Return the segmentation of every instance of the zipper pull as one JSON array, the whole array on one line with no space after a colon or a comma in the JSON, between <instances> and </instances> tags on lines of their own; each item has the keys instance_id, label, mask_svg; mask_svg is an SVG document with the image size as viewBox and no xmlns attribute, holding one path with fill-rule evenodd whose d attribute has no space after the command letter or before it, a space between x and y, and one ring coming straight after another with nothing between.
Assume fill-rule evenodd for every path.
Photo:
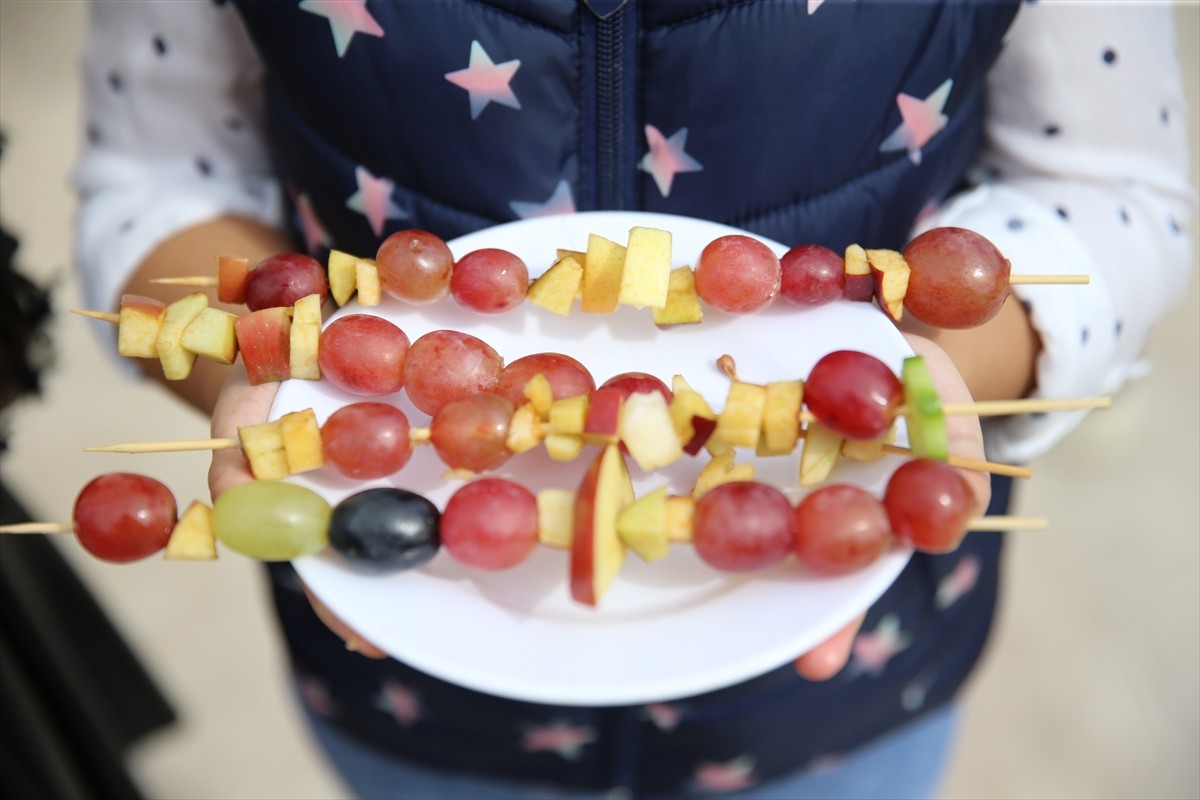
<instances>
[{"instance_id":1,"label":"zipper pull","mask_svg":"<svg viewBox=\"0 0 1200 800\"><path fill-rule=\"evenodd\" d=\"M630 0L583 0L583 3L601 20L606 19L620 10Z\"/></svg>"}]
</instances>

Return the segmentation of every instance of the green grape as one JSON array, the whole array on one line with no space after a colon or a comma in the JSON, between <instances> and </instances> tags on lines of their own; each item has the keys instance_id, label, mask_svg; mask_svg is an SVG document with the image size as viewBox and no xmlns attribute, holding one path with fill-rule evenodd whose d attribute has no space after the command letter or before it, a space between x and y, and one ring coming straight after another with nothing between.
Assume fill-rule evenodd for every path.
<instances>
[{"instance_id":1,"label":"green grape","mask_svg":"<svg viewBox=\"0 0 1200 800\"><path fill-rule=\"evenodd\" d=\"M332 510L328 502L311 490L294 484L277 481L252 481L233 487L219 496L213 504L212 523L215 534L223 545L243 555L263 561L285 561L322 551L328 544L328 530Z\"/></svg>"}]
</instances>

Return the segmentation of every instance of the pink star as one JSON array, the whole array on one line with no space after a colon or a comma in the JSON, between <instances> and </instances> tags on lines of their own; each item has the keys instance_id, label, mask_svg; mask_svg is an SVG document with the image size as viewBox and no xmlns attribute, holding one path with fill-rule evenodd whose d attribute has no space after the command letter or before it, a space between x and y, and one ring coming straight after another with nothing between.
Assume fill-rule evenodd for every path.
<instances>
[{"instance_id":1,"label":"pink star","mask_svg":"<svg viewBox=\"0 0 1200 800\"><path fill-rule=\"evenodd\" d=\"M319 248L330 246L331 238L318 217L312 204L310 196L306 193L301 193L293 198L307 246L308 252L313 253L317 252Z\"/></svg>"},{"instance_id":2,"label":"pink star","mask_svg":"<svg viewBox=\"0 0 1200 800\"><path fill-rule=\"evenodd\" d=\"M399 725L410 728L421 716L421 702L419 696L412 690L404 684L389 680L385 681L376 700L376 706L390 713Z\"/></svg>"},{"instance_id":3,"label":"pink star","mask_svg":"<svg viewBox=\"0 0 1200 800\"><path fill-rule=\"evenodd\" d=\"M573 213L576 211L570 184L565 180L561 180L548 200L543 203L537 203L522 201L512 201L509 205L519 218L523 219Z\"/></svg>"},{"instance_id":4,"label":"pink star","mask_svg":"<svg viewBox=\"0 0 1200 800\"><path fill-rule=\"evenodd\" d=\"M885 670L891 658L906 648L910 642L908 637L901 634L898 617L890 614L882 619L873 631L860 633L855 639L852 648L850 669L854 675L867 672L877 677Z\"/></svg>"},{"instance_id":5,"label":"pink star","mask_svg":"<svg viewBox=\"0 0 1200 800\"><path fill-rule=\"evenodd\" d=\"M559 722L548 725L532 728L525 733L522 742L522 749L528 752L538 752L545 751L556 752L567 760L577 760L581 754L582 748L596 740L596 732L592 727L572 725L568 723Z\"/></svg>"},{"instance_id":6,"label":"pink star","mask_svg":"<svg viewBox=\"0 0 1200 800\"><path fill-rule=\"evenodd\" d=\"M700 790L716 792L730 792L747 788L755 783L753 770L755 765L754 759L746 754L730 761L722 763L705 762L698 766L694 775L695 784Z\"/></svg>"},{"instance_id":7,"label":"pink star","mask_svg":"<svg viewBox=\"0 0 1200 800\"><path fill-rule=\"evenodd\" d=\"M520 65L520 60L511 60L497 65L491 59L478 40L472 42L468 68L444 74L447 81L468 91L472 119L477 119L489 102L495 102L517 109L521 108L520 103L511 89L509 84Z\"/></svg>"},{"instance_id":8,"label":"pink star","mask_svg":"<svg viewBox=\"0 0 1200 800\"><path fill-rule=\"evenodd\" d=\"M639 169L650 173L664 198L669 196L674 177L677 173L703 171L703 166L685 152L686 140L688 131L686 127L679 130L668 139L653 125L645 125L645 133L649 150L639 164Z\"/></svg>"},{"instance_id":9,"label":"pink star","mask_svg":"<svg viewBox=\"0 0 1200 800\"><path fill-rule=\"evenodd\" d=\"M667 703L654 703L645 706L645 711L651 720L660 730L667 731L674 730L678 725L682 716L682 710L679 706Z\"/></svg>"},{"instance_id":10,"label":"pink star","mask_svg":"<svg viewBox=\"0 0 1200 800\"><path fill-rule=\"evenodd\" d=\"M365 6L367 0L303 0L298 6L301 10L327 18L330 24L338 56L343 58L353 36L357 33L362 33L382 38L384 31Z\"/></svg>"},{"instance_id":11,"label":"pink star","mask_svg":"<svg viewBox=\"0 0 1200 800\"><path fill-rule=\"evenodd\" d=\"M364 214L376 236L381 236L387 220L394 219L402 219L407 216L404 211L395 205L391 198L395 183L391 179L373 176L365 167L358 166L355 173L358 191L347 200L346 206L352 210Z\"/></svg>"},{"instance_id":12,"label":"pink star","mask_svg":"<svg viewBox=\"0 0 1200 800\"><path fill-rule=\"evenodd\" d=\"M808 0L807 5L807 14L812 15L823 4L824 0Z\"/></svg>"},{"instance_id":13,"label":"pink star","mask_svg":"<svg viewBox=\"0 0 1200 800\"><path fill-rule=\"evenodd\" d=\"M333 712L334 704L324 684L316 678L306 675L300 675L298 682L298 687L304 703L315 712L323 716L330 716Z\"/></svg>"},{"instance_id":14,"label":"pink star","mask_svg":"<svg viewBox=\"0 0 1200 800\"><path fill-rule=\"evenodd\" d=\"M977 582L980 570L979 560L973 554L961 558L954 570L939 583L935 599L936 608L943 609L948 607L974 588Z\"/></svg>"},{"instance_id":15,"label":"pink star","mask_svg":"<svg viewBox=\"0 0 1200 800\"><path fill-rule=\"evenodd\" d=\"M921 148L947 125L948 117L942 112L953 86L953 79L947 79L936 90L923 100L901 93L897 96L897 103L903 122L881 145L880 150L884 152L906 149L913 164L919 164L921 160Z\"/></svg>"}]
</instances>

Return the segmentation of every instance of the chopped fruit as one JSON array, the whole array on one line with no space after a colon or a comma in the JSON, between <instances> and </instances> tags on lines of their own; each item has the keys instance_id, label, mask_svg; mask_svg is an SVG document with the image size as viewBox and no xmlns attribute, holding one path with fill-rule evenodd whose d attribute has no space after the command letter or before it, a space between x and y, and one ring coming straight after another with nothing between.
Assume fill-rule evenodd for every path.
<instances>
[{"instance_id":1,"label":"chopped fruit","mask_svg":"<svg viewBox=\"0 0 1200 800\"><path fill-rule=\"evenodd\" d=\"M791 304L802 307L813 307L826 304L842 298L844 294L846 277L843 257L822 245L809 244L794 246L781 257L781 297Z\"/></svg>"},{"instance_id":2,"label":"chopped fruit","mask_svg":"<svg viewBox=\"0 0 1200 800\"><path fill-rule=\"evenodd\" d=\"M119 312L118 343L118 353L124 357L147 358L158 358L158 352L156 343L167 305L159 300L138 295L126 294L121 298Z\"/></svg>"},{"instance_id":3,"label":"chopped fruit","mask_svg":"<svg viewBox=\"0 0 1200 800\"><path fill-rule=\"evenodd\" d=\"M247 557L265 561L288 561L319 552L330 544L330 520L332 509L328 502L314 491L292 483L272 480L257 480L239 484L218 495L213 504L212 524L218 539L224 546Z\"/></svg>"},{"instance_id":4,"label":"chopped fruit","mask_svg":"<svg viewBox=\"0 0 1200 800\"><path fill-rule=\"evenodd\" d=\"M625 546L632 550L646 562L652 562L666 556L669 551L669 541L667 527L667 487L663 486L639 499L621 511L617 521L618 535Z\"/></svg>"},{"instance_id":5,"label":"chopped fruit","mask_svg":"<svg viewBox=\"0 0 1200 800\"><path fill-rule=\"evenodd\" d=\"M667 303L671 270L672 248L672 236L670 232L652 227L636 226L630 229L627 242L619 289L619 303L642 308L647 307L657 309L663 308Z\"/></svg>"},{"instance_id":6,"label":"chopped fruit","mask_svg":"<svg viewBox=\"0 0 1200 800\"><path fill-rule=\"evenodd\" d=\"M263 309L243 315L236 320L235 327L239 350L251 385L257 385L267 382L287 380L290 375L290 336L291 318L287 308L275 307Z\"/></svg>"},{"instance_id":7,"label":"chopped fruit","mask_svg":"<svg viewBox=\"0 0 1200 800\"><path fill-rule=\"evenodd\" d=\"M322 317L321 300L319 295L313 294L297 300L294 306L290 335L289 364L291 379L320 380L321 374L318 359Z\"/></svg>"},{"instance_id":8,"label":"chopped fruit","mask_svg":"<svg viewBox=\"0 0 1200 800\"><path fill-rule=\"evenodd\" d=\"M912 269L908 290L907 309L920 321L937 328L954 329L976 327L993 318L1000 310L1009 293L1011 264L988 239L978 234L962 228L942 227L928 230L917 237L904 248L904 257Z\"/></svg>"},{"instance_id":9,"label":"chopped fruit","mask_svg":"<svg viewBox=\"0 0 1200 800\"><path fill-rule=\"evenodd\" d=\"M125 563L141 559L160 551L166 546L177 519L177 508L174 496L164 484L152 478L130 473L110 473L93 479L77 495L72 516L74 531L81 546L98 559L118 563Z\"/></svg>"},{"instance_id":10,"label":"chopped fruit","mask_svg":"<svg viewBox=\"0 0 1200 800\"><path fill-rule=\"evenodd\" d=\"M216 540L211 523L211 508L200 501L193 501L180 517L174 528L166 545L164 557L170 560L209 561L217 558Z\"/></svg>"},{"instance_id":11,"label":"chopped fruit","mask_svg":"<svg viewBox=\"0 0 1200 800\"><path fill-rule=\"evenodd\" d=\"M898 251L883 249L866 250L874 285L874 293L881 308L895 321L899 322L903 315L904 303L911 272L909 266L902 255Z\"/></svg>"},{"instance_id":12,"label":"chopped fruit","mask_svg":"<svg viewBox=\"0 0 1200 800\"><path fill-rule=\"evenodd\" d=\"M414 304L427 304L439 300L448 293L454 261L452 253L444 240L430 232L418 229L409 229L390 234L379 247L375 259L384 291L395 298Z\"/></svg>"},{"instance_id":13,"label":"chopped fruit","mask_svg":"<svg viewBox=\"0 0 1200 800\"><path fill-rule=\"evenodd\" d=\"M846 438L871 439L883 435L892 424L904 400L903 386L891 367L876 357L867 353L849 350L839 350L828 353L820 358L810 372L806 383L805 400L807 406L817 420Z\"/></svg>"},{"instance_id":14,"label":"chopped fruit","mask_svg":"<svg viewBox=\"0 0 1200 800\"><path fill-rule=\"evenodd\" d=\"M755 469L752 463L735 464L736 451L729 449L713 456L707 464L698 473L692 493L693 499L698 499L713 488L724 483L753 480L755 476Z\"/></svg>"},{"instance_id":15,"label":"chopped fruit","mask_svg":"<svg viewBox=\"0 0 1200 800\"><path fill-rule=\"evenodd\" d=\"M507 398L517 406L529 399L524 393L525 384L534 376L540 373L548 381L553 399L588 394L595 389L595 381L585 366L577 360L561 353L540 352L527 355L506 364L493 391Z\"/></svg>"},{"instance_id":16,"label":"chopped fruit","mask_svg":"<svg viewBox=\"0 0 1200 800\"><path fill-rule=\"evenodd\" d=\"M626 247L596 234L589 234L587 252L583 272L581 302L581 308L584 312L595 313L610 313L616 309L619 302Z\"/></svg>"},{"instance_id":17,"label":"chopped fruit","mask_svg":"<svg viewBox=\"0 0 1200 800\"><path fill-rule=\"evenodd\" d=\"M207 295L201 292L197 292L179 299L167 305L156 341L156 350L163 369L164 377L168 380L182 380L189 376L197 355L183 346L182 342L183 334L187 327L208 305Z\"/></svg>"},{"instance_id":18,"label":"chopped fruit","mask_svg":"<svg viewBox=\"0 0 1200 800\"><path fill-rule=\"evenodd\" d=\"M575 502L575 492L571 490L551 488L540 490L536 497L538 518L538 538L541 544L560 549L567 549L571 547Z\"/></svg>"},{"instance_id":19,"label":"chopped fruit","mask_svg":"<svg viewBox=\"0 0 1200 800\"><path fill-rule=\"evenodd\" d=\"M545 438L544 443L547 454L553 461L572 461L581 454L585 444L581 436L572 434L550 433Z\"/></svg>"},{"instance_id":20,"label":"chopped fruit","mask_svg":"<svg viewBox=\"0 0 1200 800\"><path fill-rule=\"evenodd\" d=\"M482 248L465 254L455 263L450 282L450 294L459 305L484 314L495 314L507 312L520 306L525 299L529 284L528 270L523 260L510 251L498 248Z\"/></svg>"},{"instance_id":21,"label":"chopped fruit","mask_svg":"<svg viewBox=\"0 0 1200 800\"><path fill-rule=\"evenodd\" d=\"M625 394L619 387L601 387L591 393L584 425L584 437L586 442L593 444L605 444L617 442L621 410Z\"/></svg>"},{"instance_id":22,"label":"chopped fruit","mask_svg":"<svg viewBox=\"0 0 1200 800\"><path fill-rule=\"evenodd\" d=\"M506 448L515 454L522 453L533 449L539 445L543 438L541 417L530 402L517 407L510 422L507 436L505 442Z\"/></svg>"},{"instance_id":23,"label":"chopped fruit","mask_svg":"<svg viewBox=\"0 0 1200 800\"><path fill-rule=\"evenodd\" d=\"M824 487L806 496L795 509L795 554L803 565L817 574L840 575L865 567L879 558L892 543L892 534L883 506L875 497L858 487L840 484Z\"/></svg>"},{"instance_id":24,"label":"chopped fruit","mask_svg":"<svg viewBox=\"0 0 1200 800\"><path fill-rule=\"evenodd\" d=\"M893 443L895 436L895 426L891 426L883 436L872 439L864 440L844 439L841 448L841 456L859 461L874 461L883 457L886 453L885 446Z\"/></svg>"},{"instance_id":25,"label":"chopped fruit","mask_svg":"<svg viewBox=\"0 0 1200 800\"><path fill-rule=\"evenodd\" d=\"M653 322L659 326L697 323L702 320L703 312L695 284L694 272L687 266L674 269L669 273L667 298L664 307L653 309Z\"/></svg>"},{"instance_id":26,"label":"chopped fruit","mask_svg":"<svg viewBox=\"0 0 1200 800\"><path fill-rule=\"evenodd\" d=\"M556 248L555 260L560 260L568 256L575 258L582 266L586 259L586 252L564 248Z\"/></svg>"},{"instance_id":27,"label":"chopped fruit","mask_svg":"<svg viewBox=\"0 0 1200 800\"><path fill-rule=\"evenodd\" d=\"M897 537L907 542L920 551L934 553L947 553L957 548L966 530L976 502L975 497L965 478L954 468L943 462L926 459L914 459L905 463L893 473L888 482L883 501L891 528Z\"/></svg>"},{"instance_id":28,"label":"chopped fruit","mask_svg":"<svg viewBox=\"0 0 1200 800\"><path fill-rule=\"evenodd\" d=\"M602 388L617 388L625 398L636 392L649 392L654 391L660 393L669 403L672 398L672 393L665 383L655 376L644 372L632 371L618 374L610 378L602 384Z\"/></svg>"},{"instance_id":29,"label":"chopped fruit","mask_svg":"<svg viewBox=\"0 0 1200 800\"><path fill-rule=\"evenodd\" d=\"M913 356L903 360L901 373L907 409L906 421L910 447L914 456L920 458L928 458L944 461L948 459L949 453L948 435L944 413L939 395L923 359L919 356Z\"/></svg>"},{"instance_id":30,"label":"chopped fruit","mask_svg":"<svg viewBox=\"0 0 1200 800\"><path fill-rule=\"evenodd\" d=\"M684 450L690 455L695 455L704 446L715 427L716 416L702 395L694 390L681 375L674 375L672 381L672 397L670 405L670 411L678 440L684 443Z\"/></svg>"},{"instance_id":31,"label":"chopped fruit","mask_svg":"<svg viewBox=\"0 0 1200 800\"><path fill-rule=\"evenodd\" d=\"M626 398L620 411L618 436L640 468L648 472L673 463L684 454L675 431L666 399L658 392L636 392Z\"/></svg>"},{"instance_id":32,"label":"chopped fruit","mask_svg":"<svg viewBox=\"0 0 1200 800\"><path fill-rule=\"evenodd\" d=\"M532 304L562 316L568 316L576 296L580 290L584 273L583 267L575 257L568 255L559 260L531 284L525 296Z\"/></svg>"},{"instance_id":33,"label":"chopped fruit","mask_svg":"<svg viewBox=\"0 0 1200 800\"><path fill-rule=\"evenodd\" d=\"M485 478L467 484L457 490L447 503L440 519L441 545L459 562L478 569L501 570L515 566L527 558L538 543L538 511L536 496L523 486L505 479Z\"/></svg>"},{"instance_id":34,"label":"chopped fruit","mask_svg":"<svg viewBox=\"0 0 1200 800\"><path fill-rule=\"evenodd\" d=\"M874 284L869 263L865 249L856 244L851 244L846 248L844 257L845 269L845 297L850 300L867 302L874 298Z\"/></svg>"},{"instance_id":35,"label":"chopped fruit","mask_svg":"<svg viewBox=\"0 0 1200 800\"><path fill-rule=\"evenodd\" d=\"M318 362L323 377L334 386L357 396L381 396L399 391L404 385L404 368L410 347L408 336L393 323L381 317L370 314L350 314L333 320L323 331L319 343Z\"/></svg>"},{"instance_id":36,"label":"chopped fruit","mask_svg":"<svg viewBox=\"0 0 1200 800\"><path fill-rule=\"evenodd\" d=\"M767 383L765 393L762 416L762 437L759 443L759 451L764 455L786 455L794 450L800 435L800 415L803 397L803 382L798 380Z\"/></svg>"},{"instance_id":37,"label":"chopped fruit","mask_svg":"<svg viewBox=\"0 0 1200 800\"><path fill-rule=\"evenodd\" d=\"M578 395L554 400L549 407L548 420L554 432L558 434L572 434L578 436L583 434L589 406L589 399L587 395Z\"/></svg>"},{"instance_id":38,"label":"chopped fruit","mask_svg":"<svg viewBox=\"0 0 1200 800\"><path fill-rule=\"evenodd\" d=\"M763 427L763 417L767 389L763 386L735 380L730 384L724 408L718 416L713 438L724 444L756 449Z\"/></svg>"},{"instance_id":39,"label":"chopped fruit","mask_svg":"<svg viewBox=\"0 0 1200 800\"><path fill-rule=\"evenodd\" d=\"M358 257L339 250L333 249L329 254L327 262L329 289L334 302L340 307L346 305L354 295L357 287L356 273L357 269Z\"/></svg>"},{"instance_id":40,"label":"chopped fruit","mask_svg":"<svg viewBox=\"0 0 1200 800\"><path fill-rule=\"evenodd\" d=\"M801 454L799 479L801 486L810 487L818 485L824 482L837 464L840 456L843 439L838 433L818 422L812 422L807 427L805 439Z\"/></svg>"},{"instance_id":41,"label":"chopped fruit","mask_svg":"<svg viewBox=\"0 0 1200 800\"><path fill-rule=\"evenodd\" d=\"M238 350L236 335L236 316L223 310L208 307L203 309L186 327L181 338L182 346L193 353L227 365L235 361Z\"/></svg>"},{"instance_id":42,"label":"chopped fruit","mask_svg":"<svg viewBox=\"0 0 1200 800\"><path fill-rule=\"evenodd\" d=\"M608 444L595 458L584 477L575 497L570 566L570 588L572 599L589 606L597 606L615 578L624 560L626 550L617 533L617 520L623 508L634 501L634 492L623 458L617 446Z\"/></svg>"},{"instance_id":43,"label":"chopped fruit","mask_svg":"<svg viewBox=\"0 0 1200 800\"><path fill-rule=\"evenodd\" d=\"M692 541L692 536L695 502L691 496L669 496L666 501L666 528L668 540L672 542L688 543Z\"/></svg>"},{"instance_id":44,"label":"chopped fruit","mask_svg":"<svg viewBox=\"0 0 1200 800\"><path fill-rule=\"evenodd\" d=\"M244 257L222 255L217 258L217 298L219 302L238 305L245 303L247 282L250 269L249 260Z\"/></svg>"},{"instance_id":45,"label":"chopped fruit","mask_svg":"<svg viewBox=\"0 0 1200 800\"><path fill-rule=\"evenodd\" d=\"M260 481L282 479L290 474L281 425L278 421L240 427L238 433L243 453L255 478Z\"/></svg>"},{"instance_id":46,"label":"chopped fruit","mask_svg":"<svg viewBox=\"0 0 1200 800\"><path fill-rule=\"evenodd\" d=\"M537 373L525 385L523 391L524 398L530 402L539 416L544 419L548 417L554 398L552 388L547 378L543 374Z\"/></svg>"},{"instance_id":47,"label":"chopped fruit","mask_svg":"<svg viewBox=\"0 0 1200 800\"><path fill-rule=\"evenodd\" d=\"M380 305L383 291L379 271L373 260L369 259L359 259L355 266L355 280L359 305L365 307L371 307Z\"/></svg>"},{"instance_id":48,"label":"chopped fruit","mask_svg":"<svg viewBox=\"0 0 1200 800\"><path fill-rule=\"evenodd\" d=\"M320 469L326 463L323 452L322 435L315 414L311 408L286 414L279 419L281 437L290 475Z\"/></svg>"}]
</instances>

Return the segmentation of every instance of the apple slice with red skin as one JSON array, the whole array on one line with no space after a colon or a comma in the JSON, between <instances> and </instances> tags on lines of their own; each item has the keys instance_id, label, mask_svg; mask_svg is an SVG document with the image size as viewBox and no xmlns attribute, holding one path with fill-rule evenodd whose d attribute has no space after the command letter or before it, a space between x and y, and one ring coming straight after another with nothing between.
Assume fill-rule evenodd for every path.
<instances>
[{"instance_id":1,"label":"apple slice with red skin","mask_svg":"<svg viewBox=\"0 0 1200 800\"><path fill-rule=\"evenodd\" d=\"M231 304L245 304L247 283L250 269L249 260L244 257L223 255L217 257L217 270L218 276L217 294L219 302Z\"/></svg>"},{"instance_id":2,"label":"apple slice with red skin","mask_svg":"<svg viewBox=\"0 0 1200 800\"><path fill-rule=\"evenodd\" d=\"M610 587L626 556L626 547L619 537L617 523L621 511L634 501L634 491L624 460L617 445L606 445L591 463L576 493L570 561L570 589L572 598L582 604L595 607Z\"/></svg>"},{"instance_id":3,"label":"apple slice with red skin","mask_svg":"<svg viewBox=\"0 0 1200 800\"><path fill-rule=\"evenodd\" d=\"M590 395L583 431L583 436L586 442L594 444L605 444L617 441L621 408L626 393L619 388L610 386L596 389Z\"/></svg>"},{"instance_id":4,"label":"apple slice with red skin","mask_svg":"<svg viewBox=\"0 0 1200 800\"><path fill-rule=\"evenodd\" d=\"M238 318L235 324L239 350L251 384L256 385L267 382L287 380L290 376L290 332L291 324L290 309L285 307L271 307L248 313Z\"/></svg>"}]
</instances>

